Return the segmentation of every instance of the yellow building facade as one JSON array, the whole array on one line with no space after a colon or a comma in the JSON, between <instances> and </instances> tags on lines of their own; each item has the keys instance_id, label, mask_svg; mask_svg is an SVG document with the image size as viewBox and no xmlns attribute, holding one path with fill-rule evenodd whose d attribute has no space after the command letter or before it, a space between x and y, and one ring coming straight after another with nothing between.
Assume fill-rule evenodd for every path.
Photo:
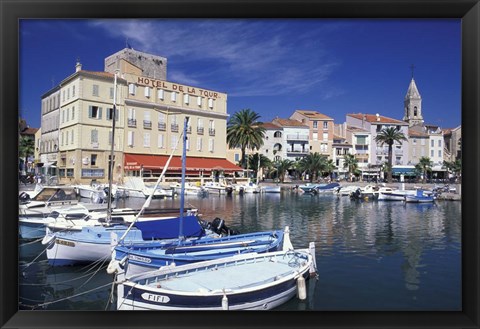
<instances>
[{"instance_id":1,"label":"yellow building facade","mask_svg":"<svg viewBox=\"0 0 480 329\"><path fill-rule=\"evenodd\" d=\"M148 67L141 63L130 63L123 53L113 60L108 61L105 72L96 72L83 70L80 63L77 64L75 73L63 80L54 90L59 90L60 104L55 117L58 117L58 135L56 159L60 183L88 183L92 181L107 182L109 175L111 148L114 142L114 163L113 182L122 183L125 176L140 176L146 173L159 174L165 165L167 159L173 152L174 156L167 175L179 177L181 169L179 165L183 146L181 139L185 117L189 118L187 133L187 175L201 177L213 175L213 171L233 172L240 169L226 159L227 94L220 92L159 79L154 76L162 76L155 67ZM137 59L144 55L145 63L167 64L156 56L125 49L126 54L138 53ZM115 117L115 131L112 135L114 98L116 106ZM117 79L116 90L114 86L115 74ZM50 97L50 93L46 93L46 97Z\"/></svg>"}]
</instances>

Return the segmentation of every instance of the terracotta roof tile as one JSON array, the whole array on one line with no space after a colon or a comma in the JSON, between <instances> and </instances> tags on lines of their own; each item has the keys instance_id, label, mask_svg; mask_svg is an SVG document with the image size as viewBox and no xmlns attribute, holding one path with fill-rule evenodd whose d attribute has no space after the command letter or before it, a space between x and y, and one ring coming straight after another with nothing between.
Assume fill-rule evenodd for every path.
<instances>
[{"instance_id":1,"label":"terracotta roof tile","mask_svg":"<svg viewBox=\"0 0 480 329\"><path fill-rule=\"evenodd\" d=\"M332 120L334 119L330 117L318 112L319 111L305 110L296 110L296 112L301 114L309 118L310 119L315 119L328 120Z\"/></svg>"},{"instance_id":2,"label":"terracotta roof tile","mask_svg":"<svg viewBox=\"0 0 480 329\"><path fill-rule=\"evenodd\" d=\"M402 125L407 125L409 124L403 121L391 118L380 115L377 117L376 115L372 114L366 114L359 113L355 114L348 114L346 115L360 120L365 119L365 121L372 123L390 123Z\"/></svg>"},{"instance_id":3,"label":"terracotta roof tile","mask_svg":"<svg viewBox=\"0 0 480 329\"><path fill-rule=\"evenodd\" d=\"M308 126L297 120L289 119L283 119L277 118L273 120L272 123L277 125L281 127L300 127L309 128Z\"/></svg>"},{"instance_id":4,"label":"terracotta roof tile","mask_svg":"<svg viewBox=\"0 0 480 329\"><path fill-rule=\"evenodd\" d=\"M269 122L264 122L262 125L265 129L270 130L275 130L283 128L279 126L274 124L275 123Z\"/></svg>"}]
</instances>

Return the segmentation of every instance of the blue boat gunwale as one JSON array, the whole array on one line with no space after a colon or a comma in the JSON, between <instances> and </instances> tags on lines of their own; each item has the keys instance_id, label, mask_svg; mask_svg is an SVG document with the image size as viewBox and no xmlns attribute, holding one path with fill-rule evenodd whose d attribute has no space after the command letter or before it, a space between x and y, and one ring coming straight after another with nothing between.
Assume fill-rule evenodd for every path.
<instances>
[{"instance_id":1,"label":"blue boat gunwale","mask_svg":"<svg viewBox=\"0 0 480 329\"><path fill-rule=\"evenodd\" d=\"M129 277L127 281L120 283L125 287L131 287L131 289L140 289L155 294L163 293L184 296L223 296L226 292L229 295L240 294L263 289L282 284L293 279L297 279L298 277L307 275L310 268L309 260L312 256L307 249L299 249L285 252L279 251L268 254L256 253L252 253L232 256L225 258L212 260L191 264L176 266L167 266L158 270L137 274ZM216 267L221 268L229 266L238 266L250 259L254 264L259 257L263 262L267 262L274 258L289 254L290 251L295 256L303 259L304 263L300 265L297 269L293 269L290 273L283 276L277 280L262 283L258 285L253 285L233 290L225 290L219 289L213 290L191 291L180 291L159 287L155 287L146 282L149 279L160 277L168 278L169 275L175 276L177 272L179 276L188 274L191 272L196 272L199 268L203 268L199 271L207 271ZM139 281L145 281L143 284ZM276 277L272 276L273 280ZM125 295L124 298L129 298Z\"/></svg>"}]
</instances>

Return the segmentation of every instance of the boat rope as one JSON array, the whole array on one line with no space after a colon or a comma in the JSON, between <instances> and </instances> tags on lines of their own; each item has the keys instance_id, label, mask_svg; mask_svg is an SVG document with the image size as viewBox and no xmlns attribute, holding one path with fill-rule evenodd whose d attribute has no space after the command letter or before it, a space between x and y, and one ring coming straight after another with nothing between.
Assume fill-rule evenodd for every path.
<instances>
[{"instance_id":1,"label":"boat rope","mask_svg":"<svg viewBox=\"0 0 480 329\"><path fill-rule=\"evenodd\" d=\"M31 265L35 263L38 258L40 258L40 256L44 254L48 248L48 246L44 248L42 252L37 255L33 260L28 263L25 264L25 268L23 269L26 269L30 267Z\"/></svg>"},{"instance_id":2,"label":"boat rope","mask_svg":"<svg viewBox=\"0 0 480 329\"><path fill-rule=\"evenodd\" d=\"M183 130L176 142L175 146L172 151L163 169L161 174L157 180L153 189L151 193L134 219L122 236L120 237L116 243L116 245L112 247L112 251L113 251L115 246L117 246L126 237L128 233L137 221L138 219L144 211L150 204L152 199L153 199L154 193L160 184L161 181L166 172L166 171L169 166L170 162L173 157L174 153L176 150L180 141L182 139L184 132L183 134Z\"/></svg>"},{"instance_id":3,"label":"boat rope","mask_svg":"<svg viewBox=\"0 0 480 329\"><path fill-rule=\"evenodd\" d=\"M74 295L48 302L31 306L33 310L34 309L41 307L43 308L49 305L63 301L67 300L84 295L100 289L102 289L110 285L110 283L109 283L102 285L83 292L78 293Z\"/></svg>"},{"instance_id":4,"label":"boat rope","mask_svg":"<svg viewBox=\"0 0 480 329\"><path fill-rule=\"evenodd\" d=\"M42 241L44 237L41 237L41 238L31 241L20 244L19 243L19 247L21 247L36 243Z\"/></svg>"},{"instance_id":5,"label":"boat rope","mask_svg":"<svg viewBox=\"0 0 480 329\"><path fill-rule=\"evenodd\" d=\"M111 287L110 295L105 306L105 310L108 310L110 304L113 304L114 293L116 280L117 280L118 273L115 273L114 278L114 280L112 280Z\"/></svg>"}]
</instances>

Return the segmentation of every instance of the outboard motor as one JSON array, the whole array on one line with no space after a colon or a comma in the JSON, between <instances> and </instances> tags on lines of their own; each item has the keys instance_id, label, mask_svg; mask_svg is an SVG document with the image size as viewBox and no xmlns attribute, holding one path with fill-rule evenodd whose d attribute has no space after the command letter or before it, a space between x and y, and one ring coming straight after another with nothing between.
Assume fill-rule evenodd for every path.
<instances>
[{"instance_id":1,"label":"outboard motor","mask_svg":"<svg viewBox=\"0 0 480 329\"><path fill-rule=\"evenodd\" d=\"M30 195L27 193L23 191L19 194L19 199L20 203L28 203L30 200Z\"/></svg>"},{"instance_id":2,"label":"outboard motor","mask_svg":"<svg viewBox=\"0 0 480 329\"><path fill-rule=\"evenodd\" d=\"M231 229L227 227L224 220L217 217L210 223L210 227L209 228L214 232L218 234L227 235L237 235L239 232L235 230Z\"/></svg>"}]
</instances>

